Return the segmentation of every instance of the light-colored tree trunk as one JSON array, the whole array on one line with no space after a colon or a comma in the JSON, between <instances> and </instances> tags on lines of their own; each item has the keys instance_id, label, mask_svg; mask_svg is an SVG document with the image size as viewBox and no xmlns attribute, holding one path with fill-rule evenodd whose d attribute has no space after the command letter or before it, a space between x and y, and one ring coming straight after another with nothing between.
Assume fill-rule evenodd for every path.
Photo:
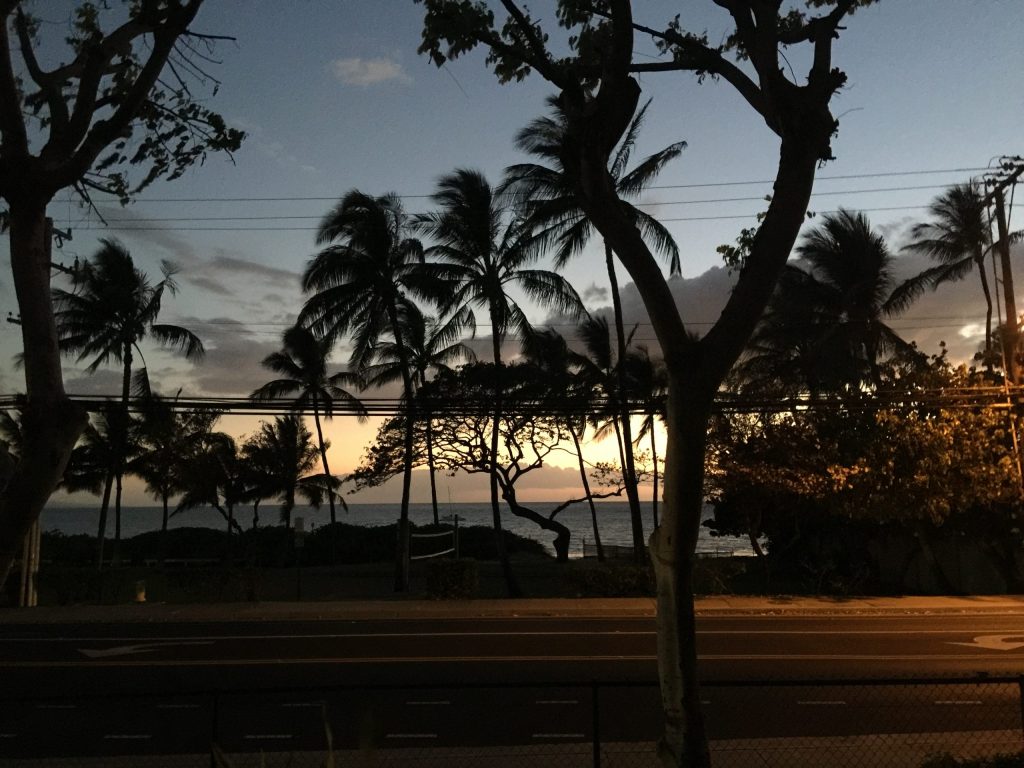
<instances>
[{"instance_id":1,"label":"light-colored tree trunk","mask_svg":"<svg viewBox=\"0 0 1024 768\"><path fill-rule=\"evenodd\" d=\"M29 530L62 477L73 447L88 422L85 411L67 398L63 388L57 332L50 294L49 230L45 214L47 197L10 204L10 222L11 266L20 313L23 348L32 352L24 357L26 400L23 418L24 440L21 457L0 497L0 590L4 584Z\"/></svg>"}]
</instances>

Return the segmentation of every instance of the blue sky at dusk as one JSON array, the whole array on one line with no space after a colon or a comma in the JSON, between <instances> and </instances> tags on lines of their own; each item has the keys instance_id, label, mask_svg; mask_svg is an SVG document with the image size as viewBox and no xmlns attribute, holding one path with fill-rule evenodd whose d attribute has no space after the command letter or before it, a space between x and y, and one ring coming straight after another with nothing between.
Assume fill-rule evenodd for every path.
<instances>
[{"instance_id":1,"label":"blue sky at dusk","mask_svg":"<svg viewBox=\"0 0 1024 768\"><path fill-rule=\"evenodd\" d=\"M129 208L101 202L109 227L73 203L57 202L49 209L57 227L74 231L58 258L89 257L101 236L123 240L140 267L155 277L161 258L180 264L180 294L166 303L161 320L185 324L203 337L209 352L200 367L146 347L146 361L161 391L199 395L245 395L267 378L258 361L274 349L302 303L297 278L315 248L312 231L333 201L354 187L375 194L396 191L411 212L426 210L436 178L458 167L480 168L496 183L504 167L524 159L511 145L515 132L542 112L550 87L539 77L503 87L484 67L480 51L439 69L417 54L423 9L409 0L207 0L195 29L238 38L218 45L210 71L223 82L211 103L233 124L250 134L233 163L215 156L176 182L154 184ZM834 63L848 74L849 84L832 103L841 127L832 147L837 159L822 169L811 209L862 208L898 249L902 232L945 185L968 179L969 171L843 179L828 177L985 167L995 155L1024 153L1024 100L1020 79L1024 69L1024 4L1018 0L885 0L850 17L835 48ZM682 139L689 147L643 198L650 212L665 220L681 246L684 279L677 287L685 319L711 322L729 285L715 248L755 222L777 162L777 139L730 86L679 73L643 75L644 98L654 98L635 158ZM962 329L985 319L980 293L974 276L917 304L893 325L932 352L941 338L965 356L980 340ZM710 2L640 0L636 20L658 29L681 11L684 25L721 41L729 16ZM600 252L594 247L564 272L595 310L610 306ZM331 430L340 471L346 470L373 434L372 425L358 429L335 422ZM66 376L69 392L116 393L120 373L112 368L89 378L69 359ZM68 3L37 3L37 11L48 24L41 34L64 34ZM16 325L0 325L0 353L8 362L21 346ZM628 322L644 319L626 274L620 271ZM21 390L21 374L11 362L0 368L0 390ZM4 311L17 311L7 270L0 286ZM553 18L553 1L537 0L530 7L539 17ZM793 51L789 59L798 74L805 70L802 52ZM253 427L240 419L222 426L239 434ZM653 42L640 40L640 55L657 56ZM535 308L530 317L542 323L547 313Z\"/></svg>"}]
</instances>

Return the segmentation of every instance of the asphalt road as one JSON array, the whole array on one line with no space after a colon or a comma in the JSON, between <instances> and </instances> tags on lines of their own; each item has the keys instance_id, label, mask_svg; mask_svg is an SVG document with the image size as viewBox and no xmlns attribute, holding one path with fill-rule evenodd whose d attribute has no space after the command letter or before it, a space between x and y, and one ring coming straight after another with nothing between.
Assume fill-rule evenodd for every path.
<instances>
[{"instance_id":1,"label":"asphalt road","mask_svg":"<svg viewBox=\"0 0 1024 768\"><path fill-rule=\"evenodd\" d=\"M469 618L465 619L107 624L0 624L0 756L206 751L214 739L228 751L322 749L326 723L339 747L586 743L597 730L603 741L648 741L657 737L660 727L653 618ZM1004 732L1021 729L1020 689L1016 682L954 683L952 679L982 674L997 677L1024 674L1024 615L720 616L700 618L698 643L704 686L702 697L712 740L949 732L980 733ZM950 679L912 687L895 681L903 677ZM870 685L844 683L863 678L885 679Z\"/></svg>"}]
</instances>

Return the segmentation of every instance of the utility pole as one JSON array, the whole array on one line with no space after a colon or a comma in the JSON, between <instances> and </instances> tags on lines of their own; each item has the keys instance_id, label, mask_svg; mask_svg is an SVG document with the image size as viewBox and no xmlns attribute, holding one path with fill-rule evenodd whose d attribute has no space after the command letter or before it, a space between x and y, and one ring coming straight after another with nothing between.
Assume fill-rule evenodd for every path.
<instances>
[{"instance_id":1,"label":"utility pole","mask_svg":"<svg viewBox=\"0 0 1024 768\"><path fill-rule=\"evenodd\" d=\"M1006 319L1002 336L1003 355L1007 380L1014 385L1021 385L1021 372L1017 362L1017 354L1020 332L1020 320L1016 307L1010 252L1008 224L1005 210L1004 193L1006 188L1016 184L1017 180L1024 172L1024 161L1021 157L1001 158L1000 171L986 179L986 186L990 189L985 198L985 203L993 202L996 214L998 237L996 248L1000 258L1003 277L1004 300L1006 311Z\"/></svg>"}]
</instances>

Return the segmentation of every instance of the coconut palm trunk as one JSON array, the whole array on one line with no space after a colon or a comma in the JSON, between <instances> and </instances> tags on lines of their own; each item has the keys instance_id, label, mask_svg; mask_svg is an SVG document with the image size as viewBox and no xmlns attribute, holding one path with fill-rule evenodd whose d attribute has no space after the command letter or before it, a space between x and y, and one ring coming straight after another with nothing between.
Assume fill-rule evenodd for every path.
<instances>
[{"instance_id":1,"label":"coconut palm trunk","mask_svg":"<svg viewBox=\"0 0 1024 768\"><path fill-rule=\"evenodd\" d=\"M501 327L492 306L490 314L492 327L492 349L495 366L494 397L490 451L491 453L490 494L496 551L506 583L506 589L509 597L519 597L522 593L510 561L505 543L501 514L499 495L499 483L497 471L501 420L503 409L503 387L501 379L501 339L497 329Z\"/></svg>"},{"instance_id":2,"label":"coconut palm trunk","mask_svg":"<svg viewBox=\"0 0 1024 768\"><path fill-rule=\"evenodd\" d=\"M112 561L115 566L120 565L121 517L121 508L123 489L123 478L127 447L127 437L129 413L131 370L133 360L131 344L127 342L122 351L123 371L121 399L114 437L114 467L115 489L114 507L115 535L112 550Z\"/></svg>"},{"instance_id":3,"label":"coconut palm trunk","mask_svg":"<svg viewBox=\"0 0 1024 768\"><path fill-rule=\"evenodd\" d=\"M336 524L336 509L334 497L334 485L328 462L326 447L323 435L319 413L319 407L318 402L315 398L313 401L313 410L314 420L317 432L318 446L325 478L328 486L327 491L330 514L330 519L332 526Z\"/></svg>"},{"instance_id":4,"label":"coconut palm trunk","mask_svg":"<svg viewBox=\"0 0 1024 768\"><path fill-rule=\"evenodd\" d=\"M393 301L389 307L389 317L401 368L403 387L405 398L405 422L402 490L396 555L395 592L408 592L410 580L409 511L413 463L415 418L414 395L415 391L406 348L404 347L397 305Z\"/></svg>"},{"instance_id":5,"label":"coconut palm trunk","mask_svg":"<svg viewBox=\"0 0 1024 768\"><path fill-rule=\"evenodd\" d=\"M629 505L633 546L633 560L638 563L644 562L646 558L641 509L639 499L634 458L632 451L632 432L624 361L626 357L626 341L621 301L619 294L614 262L614 253L606 241L604 247L613 305L618 353L617 364L617 382L618 394L616 399L621 410L621 426L622 432L620 444L624 484Z\"/></svg>"},{"instance_id":6,"label":"coconut palm trunk","mask_svg":"<svg viewBox=\"0 0 1024 768\"><path fill-rule=\"evenodd\" d=\"M985 267L983 250L979 247L976 254L975 259L978 268L978 272L986 305L985 361L991 361L992 324L993 308L993 301Z\"/></svg>"},{"instance_id":7,"label":"coconut palm trunk","mask_svg":"<svg viewBox=\"0 0 1024 768\"><path fill-rule=\"evenodd\" d=\"M112 468L107 470L100 510L97 537L97 569L101 571L104 561L104 552L110 500L113 487L114 475Z\"/></svg>"},{"instance_id":8,"label":"coconut palm trunk","mask_svg":"<svg viewBox=\"0 0 1024 768\"><path fill-rule=\"evenodd\" d=\"M653 527L657 528L659 524L658 511L659 489L659 480L658 457L655 431L654 426L654 417L652 416L650 432L650 440L652 456L653 487L652 490L652 515Z\"/></svg>"},{"instance_id":9,"label":"coconut palm trunk","mask_svg":"<svg viewBox=\"0 0 1024 768\"><path fill-rule=\"evenodd\" d=\"M573 439L574 448L577 456L582 485L588 502L591 515L594 538L599 562L603 562L605 558L603 546L600 535L596 509L596 505L593 499L579 438L574 427L570 423L569 430Z\"/></svg>"}]
</instances>

